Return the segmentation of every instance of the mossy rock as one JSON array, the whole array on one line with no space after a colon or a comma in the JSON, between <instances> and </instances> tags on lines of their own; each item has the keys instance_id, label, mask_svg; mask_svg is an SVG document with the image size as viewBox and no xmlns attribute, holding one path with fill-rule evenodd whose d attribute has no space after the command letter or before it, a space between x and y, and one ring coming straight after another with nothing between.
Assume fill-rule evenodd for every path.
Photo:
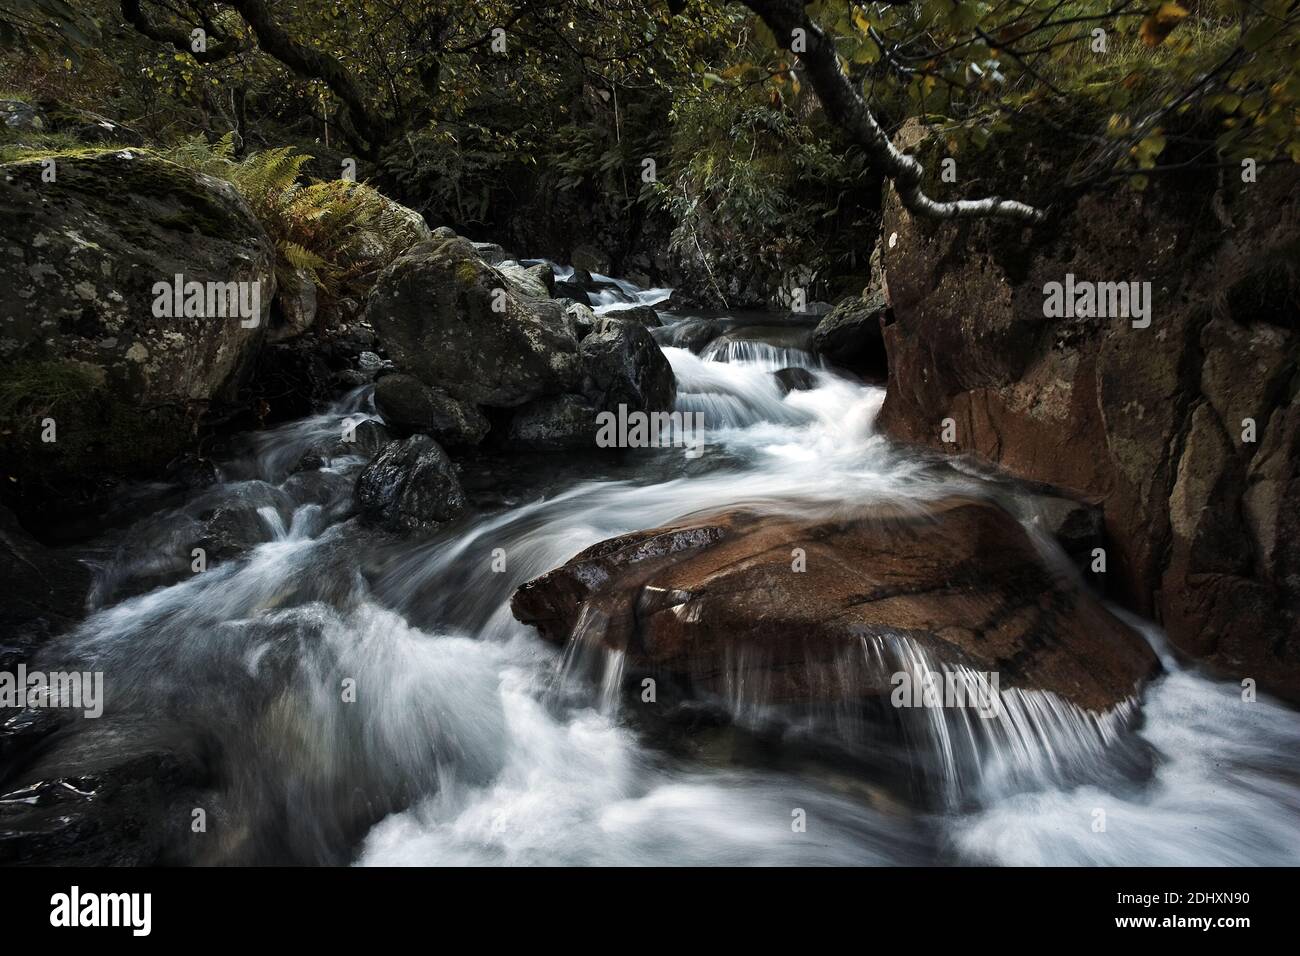
<instances>
[{"instance_id":1,"label":"mossy rock","mask_svg":"<svg viewBox=\"0 0 1300 956\"><path fill-rule=\"evenodd\" d=\"M196 427L210 411L232 401L248 375L263 337L274 290L274 246L233 186L136 150L77 151L54 154L52 165L37 158L0 165L0 233L8 278L0 293L0 444L8 472L3 495L21 513L57 507L60 499L91 500L103 482L151 475L192 441ZM177 274L184 282L257 283L260 313L255 317L169 317L155 314L155 283L171 283ZM58 442L42 443L34 425L47 416L58 423Z\"/></svg>"}]
</instances>

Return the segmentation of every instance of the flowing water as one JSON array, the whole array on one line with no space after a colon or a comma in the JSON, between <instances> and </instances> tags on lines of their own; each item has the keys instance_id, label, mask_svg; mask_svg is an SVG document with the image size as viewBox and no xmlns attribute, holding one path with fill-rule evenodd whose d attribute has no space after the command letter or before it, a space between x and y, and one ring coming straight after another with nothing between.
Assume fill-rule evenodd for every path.
<instances>
[{"instance_id":1,"label":"flowing water","mask_svg":"<svg viewBox=\"0 0 1300 956\"><path fill-rule=\"evenodd\" d=\"M507 605L514 588L597 541L715 507L740 504L782 512L839 512L880 500L905 505L956 493L993 496L1035 529L1033 505L1010 484L894 446L874 429L884 390L842 378L793 346L741 339L696 354L667 345L683 411L703 411L708 445L696 461L673 448L628 452L621 457L466 461L465 482L477 507L431 537L398 538L364 530L346 516L351 486L365 459L334 448L320 471L293 472L303 453L335 444L345 421L375 417L366 388L326 412L255 436L223 466L220 483L140 520L97 554L97 608L78 630L44 650L40 664L104 671L109 704L100 720L77 720L54 735L41 764L47 775L140 753L186 753L211 769L192 802L208 811L207 838L172 841L166 852L180 862L295 862L376 865L479 864L1294 864L1300 861L1300 728L1291 709L1183 669L1168 653L1154 627L1133 622L1161 653L1167 673L1110 715L1087 714L1048 694L1004 690L1001 716L989 721L932 710L890 727L835 707L783 712L752 685L654 719L622 692L620 659L556 650L512 618ZM197 575L186 570L195 528L222 507L246 517L260 544ZM843 667L882 666L922 673L946 668L905 643L873 642ZM817 387L783 395L771 373L792 364L809 369ZM601 310L663 298L622 284Z\"/></svg>"}]
</instances>

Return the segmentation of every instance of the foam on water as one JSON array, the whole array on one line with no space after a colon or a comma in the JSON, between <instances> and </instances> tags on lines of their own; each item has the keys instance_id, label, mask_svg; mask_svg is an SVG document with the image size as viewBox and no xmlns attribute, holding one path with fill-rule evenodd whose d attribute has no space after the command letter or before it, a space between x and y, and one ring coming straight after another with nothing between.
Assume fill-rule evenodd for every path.
<instances>
[{"instance_id":1,"label":"foam on water","mask_svg":"<svg viewBox=\"0 0 1300 956\"><path fill-rule=\"evenodd\" d=\"M926 788L925 799L909 800L906 787L825 766L731 761L749 731L779 717L808 739L853 741L844 714L778 715L761 685L736 681L721 700L736 725L702 733L697 758L670 757L641 736L620 702L624 660L577 642L558 652L512 618L508 600L517 586L609 536L670 523L689 514L741 504L787 513L843 513L879 500L903 506L950 494L992 493L984 480L898 449L874 430L884 391L844 379L806 355L736 341L709 356L665 347L678 381L678 409L705 415L706 456L693 467L678 449L660 449L642 476L584 481L497 513L468 517L448 533L408 541L369 537L342 520L362 457L342 451L311 483L290 472L303 453L336 440L343 421L374 417L366 389L323 413L254 437L242 458L222 464L222 483L137 525L98 570L102 606L74 633L48 647L49 661L76 661L108 673L111 708L89 733L109 748L148 725L183 732L219 756L225 779L215 805L242 823L237 836L208 850L210 862L283 860L375 864L867 864L952 862L1148 864L1300 862L1294 835L1300 822L1300 732L1293 711L1265 698L1245 705L1236 690L1181 669L1166 653L1168 676L1111 714L1087 714L1048 694L1005 690L993 721L959 711L918 711L904 723L910 747L901 760ZM151 553L183 542L200 516L221 505L251 508L264 520L264 540L242 557L121 601L114 590ZM906 642L867 641L823 678L830 689L886 668L922 675L951 669ZM812 371L815 388L783 394L771 372L793 364ZM644 302L660 293L615 285L620 294ZM510 556L505 573L490 569L496 547ZM356 690L355 703L339 704L345 680ZM798 810L809 820L806 834L790 826ZM1106 831L1092 831L1097 808L1105 811Z\"/></svg>"}]
</instances>

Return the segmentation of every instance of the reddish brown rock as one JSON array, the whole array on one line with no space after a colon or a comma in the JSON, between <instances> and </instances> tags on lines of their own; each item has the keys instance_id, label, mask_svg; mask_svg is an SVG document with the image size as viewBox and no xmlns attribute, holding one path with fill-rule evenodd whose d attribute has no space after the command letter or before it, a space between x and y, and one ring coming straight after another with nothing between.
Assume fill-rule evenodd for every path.
<instances>
[{"instance_id":1,"label":"reddish brown rock","mask_svg":"<svg viewBox=\"0 0 1300 956\"><path fill-rule=\"evenodd\" d=\"M876 509L848 519L807 520L731 511L611 539L586 550L563 566L521 586L511 603L515 616L553 642L597 641L628 654L633 667L668 673L705 692L723 693L739 679L764 688L767 698L779 702L889 694L892 666L872 666L866 651L878 640L911 642L941 662L999 674L1000 686L1045 689L1093 710L1106 709L1129 696L1158 665L1150 648L1087 593L1043 562L1020 524L991 503L950 498L927 507ZM804 552L807 570L793 571L797 548Z\"/></svg>"},{"instance_id":2,"label":"reddish brown rock","mask_svg":"<svg viewBox=\"0 0 1300 956\"><path fill-rule=\"evenodd\" d=\"M1300 247L1300 174L1281 168L1249 186L1209 177L1162 184L1148 196L1114 190L1093 192L1044 227L918 222L891 199L884 214L881 249L892 320L884 330L890 381L879 423L892 437L986 459L1019 476L1060 486L1104 503L1108 548L1109 592L1163 623L1176 647L1235 679L1255 678L1261 687L1297 700L1300 692L1300 538L1276 530L1296 522L1298 477L1294 403L1300 347L1300 279L1295 250ZM1070 274L1089 281L1150 281L1153 295L1151 326L1141 330L1126 319L1044 318L1044 286ZM983 186L1024 193L1035 150L1031 146L1003 169L982 170ZM1243 419L1256 422L1257 441L1243 440ZM944 441L943 422L955 422L954 441Z\"/></svg>"}]
</instances>

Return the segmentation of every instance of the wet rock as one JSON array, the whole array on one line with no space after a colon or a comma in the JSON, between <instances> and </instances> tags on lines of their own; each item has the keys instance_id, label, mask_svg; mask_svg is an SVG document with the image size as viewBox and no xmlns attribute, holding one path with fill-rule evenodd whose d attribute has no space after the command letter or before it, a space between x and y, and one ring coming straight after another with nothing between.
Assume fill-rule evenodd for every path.
<instances>
[{"instance_id":1,"label":"wet rock","mask_svg":"<svg viewBox=\"0 0 1300 956\"><path fill-rule=\"evenodd\" d=\"M188 843L190 810L206 803L198 794L211 782L202 759L179 748L169 749L124 741L107 730L55 738L55 745L42 747L35 761L13 777L4 780L0 803L0 865L147 866L174 862L176 850Z\"/></svg>"},{"instance_id":2,"label":"wet rock","mask_svg":"<svg viewBox=\"0 0 1300 956\"><path fill-rule=\"evenodd\" d=\"M724 325L715 319L686 319L663 327L663 331L655 333L657 340L664 345L687 349L698 355L708 345L725 331Z\"/></svg>"},{"instance_id":3,"label":"wet rock","mask_svg":"<svg viewBox=\"0 0 1300 956\"><path fill-rule=\"evenodd\" d=\"M1291 169L1265 183L1218 189L1171 180L1158 202L1105 190L1085 195L1067 214L1019 242L985 224L968 229L917 221L891 196L884 212L881 249L891 320L884 328L890 379L879 425L896 438L985 459L1020 477L1055 485L1105 503L1108 593L1162 622L1174 646L1233 679L1254 678L1259 687L1300 701L1300 586L1293 540L1271 530L1285 524L1286 506L1273 510L1300 478L1300 461L1285 451L1260 460L1265 447L1280 448L1300 357L1296 303L1300 298L1293 253L1300 239L1300 178ZM1133 327L1134 316L1045 318L1045 289L1069 274L1079 281L1149 282L1150 327ZM981 170L991 189L1023 182L1023 167ZM956 424L947 442L941 433L945 418ZM1255 422L1255 442L1247 440L1247 418ZM1052 144L1037 144L1025 154L1029 159Z\"/></svg>"},{"instance_id":4,"label":"wet rock","mask_svg":"<svg viewBox=\"0 0 1300 956\"><path fill-rule=\"evenodd\" d=\"M796 367L788 367L772 373L783 395L787 394L792 391L810 390L816 388L816 378L808 369Z\"/></svg>"},{"instance_id":5,"label":"wet rock","mask_svg":"<svg viewBox=\"0 0 1300 956\"><path fill-rule=\"evenodd\" d=\"M370 419L358 423L352 433L352 441L343 439L331 446L327 453L328 457L355 456L372 459L394 439L394 435L381 422Z\"/></svg>"},{"instance_id":6,"label":"wet rock","mask_svg":"<svg viewBox=\"0 0 1300 956\"><path fill-rule=\"evenodd\" d=\"M466 500L451 460L435 440L423 435L416 435L404 440L389 443L360 475L355 486L355 502L363 522L391 531L406 531L429 527L455 518L464 508Z\"/></svg>"},{"instance_id":7,"label":"wet rock","mask_svg":"<svg viewBox=\"0 0 1300 956\"><path fill-rule=\"evenodd\" d=\"M291 471L294 474L319 470L325 466L325 461L321 455L315 451L308 451L302 455Z\"/></svg>"},{"instance_id":8,"label":"wet rock","mask_svg":"<svg viewBox=\"0 0 1300 956\"><path fill-rule=\"evenodd\" d=\"M651 306L639 305L624 309L616 309L605 313L603 318L634 322L650 329L659 328L662 323L655 309Z\"/></svg>"},{"instance_id":9,"label":"wet rock","mask_svg":"<svg viewBox=\"0 0 1300 956\"><path fill-rule=\"evenodd\" d=\"M463 402L496 407L511 407L545 395L571 391L579 380L578 342L562 323L563 308L558 302L533 300L509 290L502 274L479 258L467 240L445 239L419 244L383 271L367 301L367 316L396 364L405 372Z\"/></svg>"},{"instance_id":10,"label":"wet rock","mask_svg":"<svg viewBox=\"0 0 1300 956\"><path fill-rule=\"evenodd\" d=\"M196 545L204 549L209 559L224 560L239 556L259 544L271 540L273 536L264 518L254 506L229 505L216 508L202 517L205 532ZM187 560L189 555L187 551L182 557Z\"/></svg>"},{"instance_id":11,"label":"wet rock","mask_svg":"<svg viewBox=\"0 0 1300 956\"><path fill-rule=\"evenodd\" d=\"M649 411L672 410L677 388L671 367L649 332L642 325L603 317L595 331L581 340L583 379L582 393L596 409L615 411L619 405L626 405L630 411Z\"/></svg>"},{"instance_id":12,"label":"wet rock","mask_svg":"<svg viewBox=\"0 0 1300 956\"><path fill-rule=\"evenodd\" d=\"M811 339L812 351L833 363L856 373L876 376L883 374L886 368L886 354L881 327L887 312L887 307L883 291L877 288L861 296L847 299L835 306L817 325Z\"/></svg>"},{"instance_id":13,"label":"wet rock","mask_svg":"<svg viewBox=\"0 0 1300 956\"><path fill-rule=\"evenodd\" d=\"M193 448L197 426L233 403L251 375L275 294L274 245L232 185L144 155L124 150L60 159L57 191L41 181L43 167L35 160L0 165L0 231L9 241L8 281L0 284L0 317L5 331L0 347L0 378L14 390L0 405L0 447L6 493L26 517L55 519L77 508L99 511L116 478L153 477L174 457ZM258 283L259 313L244 323L240 317L155 316L156 282L171 283L179 273L185 282ZM57 442L41 442L43 419L57 421Z\"/></svg>"},{"instance_id":14,"label":"wet rock","mask_svg":"<svg viewBox=\"0 0 1300 956\"><path fill-rule=\"evenodd\" d=\"M879 506L849 519L796 519L733 510L604 541L518 589L511 604L515 616L554 643L576 641L622 651L637 672L660 673L710 695L741 685L777 704L887 696L899 661L917 648L943 664L999 674L1000 686L1049 691L1090 710L1105 710L1130 697L1159 666L1149 647L1068 576L1045 564L1019 522L989 502L952 498L916 510ZM794 570L801 554L804 570Z\"/></svg>"},{"instance_id":15,"label":"wet rock","mask_svg":"<svg viewBox=\"0 0 1300 956\"><path fill-rule=\"evenodd\" d=\"M568 280L556 280L552 292L556 298L565 298L570 299L585 306L590 306L591 302L587 289L580 285Z\"/></svg>"},{"instance_id":16,"label":"wet rock","mask_svg":"<svg viewBox=\"0 0 1300 956\"><path fill-rule=\"evenodd\" d=\"M401 433L419 432L434 437L442 444L452 446L477 444L485 437L490 427L489 421L476 406L455 400L442 391L425 385L413 376L395 374L383 376L377 384L374 398L376 407L387 423Z\"/></svg>"}]
</instances>

